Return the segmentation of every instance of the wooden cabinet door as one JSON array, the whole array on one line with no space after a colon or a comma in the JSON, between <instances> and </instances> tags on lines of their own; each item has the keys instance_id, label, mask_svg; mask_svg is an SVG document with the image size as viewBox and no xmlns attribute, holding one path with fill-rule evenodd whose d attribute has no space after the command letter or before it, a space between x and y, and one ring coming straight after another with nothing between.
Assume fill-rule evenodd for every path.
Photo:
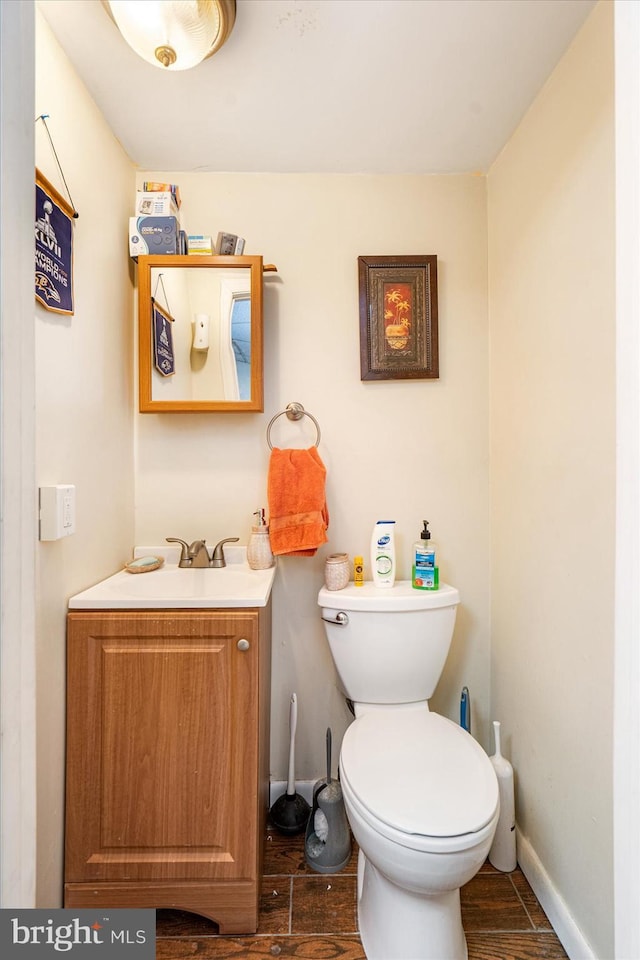
<instances>
[{"instance_id":1,"label":"wooden cabinet door","mask_svg":"<svg viewBox=\"0 0 640 960\"><path fill-rule=\"evenodd\" d=\"M255 874L257 836L248 826L255 821L258 785L258 615L255 611L69 613L68 624L67 788L65 881L243 879Z\"/></svg>"}]
</instances>

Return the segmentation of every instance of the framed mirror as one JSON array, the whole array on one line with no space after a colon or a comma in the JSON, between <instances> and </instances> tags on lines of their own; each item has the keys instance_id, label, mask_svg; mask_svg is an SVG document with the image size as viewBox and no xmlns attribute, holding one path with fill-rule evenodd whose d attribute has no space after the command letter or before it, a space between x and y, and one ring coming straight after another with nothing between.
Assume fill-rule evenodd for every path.
<instances>
[{"instance_id":1,"label":"framed mirror","mask_svg":"<svg viewBox=\"0 0 640 960\"><path fill-rule=\"evenodd\" d=\"M261 256L146 255L138 257L139 391L140 412L263 412L263 264Z\"/></svg>"}]
</instances>

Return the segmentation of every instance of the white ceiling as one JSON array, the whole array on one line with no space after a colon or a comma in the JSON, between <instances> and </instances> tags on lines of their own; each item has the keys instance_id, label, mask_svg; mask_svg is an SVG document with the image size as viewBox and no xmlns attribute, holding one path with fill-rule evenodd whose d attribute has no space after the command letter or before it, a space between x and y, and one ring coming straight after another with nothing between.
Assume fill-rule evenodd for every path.
<instances>
[{"instance_id":1,"label":"white ceiling","mask_svg":"<svg viewBox=\"0 0 640 960\"><path fill-rule=\"evenodd\" d=\"M595 4L596 0L238 0L235 26L228 42L211 58L189 72L164 72L138 58L125 43L98 0L37 0L40 9L131 160L142 169L171 171L441 173L484 172L491 165Z\"/></svg>"}]
</instances>

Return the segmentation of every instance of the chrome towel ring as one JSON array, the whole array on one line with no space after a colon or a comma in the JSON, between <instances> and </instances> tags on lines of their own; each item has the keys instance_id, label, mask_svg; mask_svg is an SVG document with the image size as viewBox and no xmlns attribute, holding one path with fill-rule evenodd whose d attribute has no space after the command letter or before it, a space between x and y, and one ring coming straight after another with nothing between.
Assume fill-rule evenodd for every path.
<instances>
[{"instance_id":1,"label":"chrome towel ring","mask_svg":"<svg viewBox=\"0 0 640 960\"><path fill-rule=\"evenodd\" d=\"M281 411L272 417L267 427L266 436L269 449L273 450L271 439L271 429L276 420L285 414L290 421L298 421L304 416L308 417L314 424L317 432L317 436L315 446L318 447L321 437L321 432L318 422L315 417L304 409L303 405L297 402L293 402L288 404L285 410Z\"/></svg>"}]
</instances>

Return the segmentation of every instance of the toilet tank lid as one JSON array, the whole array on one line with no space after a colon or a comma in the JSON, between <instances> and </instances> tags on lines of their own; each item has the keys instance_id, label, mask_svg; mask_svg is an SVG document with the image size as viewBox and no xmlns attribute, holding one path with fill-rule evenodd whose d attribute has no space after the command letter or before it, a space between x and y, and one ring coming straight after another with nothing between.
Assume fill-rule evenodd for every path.
<instances>
[{"instance_id":1,"label":"toilet tank lid","mask_svg":"<svg viewBox=\"0 0 640 960\"><path fill-rule=\"evenodd\" d=\"M459 591L454 587L443 582L437 590L419 590L412 587L411 581L398 581L390 588L376 587L372 581L366 581L361 587L351 583L341 590L329 590L325 587L321 588L318 595L318 603L321 607L334 610L386 612L411 611L442 608L459 605L460 600Z\"/></svg>"},{"instance_id":2,"label":"toilet tank lid","mask_svg":"<svg viewBox=\"0 0 640 960\"><path fill-rule=\"evenodd\" d=\"M499 797L497 777L487 754L470 734L452 721L426 710L388 711L364 714L349 726L343 738L340 762L341 772L360 802L379 820L404 833L432 837L452 837L479 832L495 814Z\"/></svg>"}]
</instances>

